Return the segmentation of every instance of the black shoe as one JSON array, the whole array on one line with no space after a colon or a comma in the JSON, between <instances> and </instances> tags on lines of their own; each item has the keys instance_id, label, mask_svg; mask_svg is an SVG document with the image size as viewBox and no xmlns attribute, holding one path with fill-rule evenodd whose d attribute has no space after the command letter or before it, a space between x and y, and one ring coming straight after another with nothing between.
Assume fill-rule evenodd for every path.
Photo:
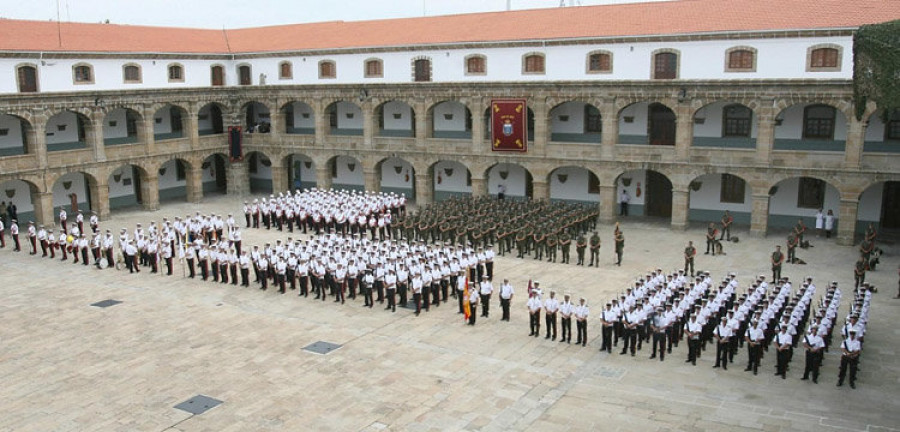
<instances>
[{"instance_id":1,"label":"black shoe","mask_svg":"<svg viewBox=\"0 0 900 432\"><path fill-rule=\"evenodd\" d=\"M853 389L857 388L855 386L855 383L851 382L850 385L851 388Z\"/></svg>"},{"instance_id":2,"label":"black shoe","mask_svg":"<svg viewBox=\"0 0 900 432\"><path fill-rule=\"evenodd\" d=\"M806 380L810 379L806 376L805 376L800 379L802 380Z\"/></svg>"},{"instance_id":3,"label":"black shoe","mask_svg":"<svg viewBox=\"0 0 900 432\"><path fill-rule=\"evenodd\" d=\"M620 355L625 355L626 353L626 351L622 351L621 353L620 351Z\"/></svg>"},{"instance_id":4,"label":"black shoe","mask_svg":"<svg viewBox=\"0 0 900 432\"><path fill-rule=\"evenodd\" d=\"M717 364L712 367L714 368L720 368L720 366L721 365Z\"/></svg>"},{"instance_id":5,"label":"black shoe","mask_svg":"<svg viewBox=\"0 0 900 432\"><path fill-rule=\"evenodd\" d=\"M839 387L841 387L843 384L843 382L841 381L839 381L836 386Z\"/></svg>"}]
</instances>

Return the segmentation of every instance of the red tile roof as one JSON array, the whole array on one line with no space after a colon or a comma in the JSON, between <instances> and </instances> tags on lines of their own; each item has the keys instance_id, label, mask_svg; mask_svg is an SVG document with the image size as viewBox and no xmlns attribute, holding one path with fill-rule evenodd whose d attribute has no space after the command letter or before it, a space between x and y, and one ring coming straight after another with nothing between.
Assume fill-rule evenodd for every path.
<instances>
[{"instance_id":1,"label":"red tile roof","mask_svg":"<svg viewBox=\"0 0 900 432\"><path fill-rule=\"evenodd\" d=\"M0 20L0 51L131 52L136 53L240 53L401 46L436 44L688 34L727 32L845 28L900 19L900 9L896 0L679 0L667 2L589 6L350 22L339 21L240 29L228 31L101 24L61 23L61 46L55 22Z\"/></svg>"}]
</instances>

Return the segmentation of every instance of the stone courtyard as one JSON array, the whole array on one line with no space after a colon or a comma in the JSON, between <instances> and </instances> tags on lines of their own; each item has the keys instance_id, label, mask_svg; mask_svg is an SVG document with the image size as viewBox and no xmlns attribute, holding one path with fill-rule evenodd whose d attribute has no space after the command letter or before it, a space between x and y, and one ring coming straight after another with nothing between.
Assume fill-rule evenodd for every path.
<instances>
[{"instance_id":1,"label":"stone courtyard","mask_svg":"<svg viewBox=\"0 0 900 432\"><path fill-rule=\"evenodd\" d=\"M666 222L626 218L622 224L627 243L622 267L613 266L612 225L600 225L602 265L599 269L502 257L495 260L496 279L509 278L516 291L511 322L500 322L499 301L494 297L490 318L478 318L476 327L466 327L453 302L416 317L408 310L363 309L361 299L340 305L266 291L185 279L178 264L172 277L94 269L11 252L10 244L0 252L0 378L0 431L353 431L408 430L652 431L656 430L883 431L900 429L900 367L896 361L900 331L889 328L900 307L896 294L899 247L885 243L881 267L867 277L881 290L873 298L857 389L835 387L840 354L835 348L826 354L819 385L802 380L803 350L796 351L786 381L774 376L774 352L766 353L758 377L743 371L747 349L740 350L730 370L713 369L714 351L706 351L696 366L686 365L687 345L682 343L664 362L649 359L649 345L635 357L600 353L600 307L649 268L677 269L687 240L698 243L697 269L710 270L717 281L728 271L737 271L742 290L757 273L770 276L768 255L785 237L772 232L767 239L750 237L745 226L735 231L741 242L725 244L727 256L703 256L703 226L673 232ZM527 336L526 288L529 278L539 280L542 287L586 297L591 307L587 348ZM837 279L844 294L837 326L842 325L852 293L852 265L857 249L811 236L813 248L797 252L809 265L786 265L784 273L795 281L812 274L821 294L827 282ZM114 230L194 212L235 213L241 223L240 198L206 198L201 204L164 203L158 212L116 212L100 226ZM195 416L172 407L200 393L225 403ZM245 246L289 236L276 231L244 230ZM318 340L342 345L325 356L302 350ZM89 306L106 298L123 302L106 309Z\"/></svg>"}]
</instances>

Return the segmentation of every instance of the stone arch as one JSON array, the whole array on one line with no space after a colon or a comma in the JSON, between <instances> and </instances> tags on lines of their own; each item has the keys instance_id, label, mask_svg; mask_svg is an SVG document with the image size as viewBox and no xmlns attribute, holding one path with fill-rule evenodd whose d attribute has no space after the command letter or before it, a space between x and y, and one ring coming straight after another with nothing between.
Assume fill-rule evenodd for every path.
<instances>
[{"instance_id":1,"label":"stone arch","mask_svg":"<svg viewBox=\"0 0 900 432\"><path fill-rule=\"evenodd\" d=\"M14 114L0 113L0 157L28 154L34 152L33 145L36 137L34 128L30 122L25 118Z\"/></svg>"},{"instance_id":2,"label":"stone arch","mask_svg":"<svg viewBox=\"0 0 900 432\"><path fill-rule=\"evenodd\" d=\"M752 149L756 147L756 141L759 119L757 112L743 101L737 102L723 99L721 100L701 101L700 106L693 110L693 137L692 146L697 147L732 148ZM755 101L751 101L751 105L759 105Z\"/></svg>"},{"instance_id":3,"label":"stone arch","mask_svg":"<svg viewBox=\"0 0 900 432\"><path fill-rule=\"evenodd\" d=\"M549 189L549 199L553 201L566 201L597 204L600 200L600 178L590 169L577 164L570 164L554 168L547 176L547 182Z\"/></svg>"},{"instance_id":4,"label":"stone arch","mask_svg":"<svg viewBox=\"0 0 900 432\"><path fill-rule=\"evenodd\" d=\"M248 101L241 106L240 111L240 119L245 131L249 133L269 133L271 130L271 111L267 104L256 101Z\"/></svg>"},{"instance_id":5,"label":"stone arch","mask_svg":"<svg viewBox=\"0 0 900 432\"><path fill-rule=\"evenodd\" d=\"M284 115L284 132L290 134L315 135L315 109L308 103L301 101L291 101L286 103L280 108L280 112Z\"/></svg>"},{"instance_id":6,"label":"stone arch","mask_svg":"<svg viewBox=\"0 0 900 432\"><path fill-rule=\"evenodd\" d=\"M182 106L167 103L155 107L153 118L154 141L170 139L176 139L186 137L190 127L190 121L187 110Z\"/></svg>"},{"instance_id":7,"label":"stone arch","mask_svg":"<svg viewBox=\"0 0 900 432\"><path fill-rule=\"evenodd\" d=\"M201 164L202 173L201 178L201 182L203 195L210 193L216 193L223 194L227 193L228 169L230 169L227 155L222 153L213 153L205 158Z\"/></svg>"},{"instance_id":8,"label":"stone arch","mask_svg":"<svg viewBox=\"0 0 900 432\"><path fill-rule=\"evenodd\" d=\"M848 131L849 116L835 104L827 101L797 101L783 108L779 105L778 113L775 118L775 137L774 150L810 150L844 152ZM834 109L833 114L829 119L829 108Z\"/></svg>"},{"instance_id":9,"label":"stone arch","mask_svg":"<svg viewBox=\"0 0 900 432\"><path fill-rule=\"evenodd\" d=\"M143 194L147 192L145 184L147 183L149 175L148 171L143 167L137 164L127 164L129 163L117 166L109 166L107 177L109 208L111 210L135 206L144 203L144 198Z\"/></svg>"},{"instance_id":10,"label":"stone arch","mask_svg":"<svg viewBox=\"0 0 900 432\"><path fill-rule=\"evenodd\" d=\"M53 220L42 220L39 210L35 204L35 197L41 191L35 182L22 178L10 178L0 182L0 200L7 205L15 204L17 211L17 220L20 226L23 230L29 220L39 220L40 223L49 225L53 223ZM7 213L0 215L6 225L7 231L11 221Z\"/></svg>"},{"instance_id":11,"label":"stone arch","mask_svg":"<svg viewBox=\"0 0 900 432\"><path fill-rule=\"evenodd\" d=\"M324 114L326 122L326 135L337 135L362 136L364 129L364 118L362 107L356 103L344 100L338 100L332 102L325 106Z\"/></svg>"},{"instance_id":12,"label":"stone arch","mask_svg":"<svg viewBox=\"0 0 900 432\"><path fill-rule=\"evenodd\" d=\"M785 173L775 176L770 180L769 198L768 227L770 231L774 228L787 229L796 225L798 219L802 219L805 225L809 227L815 227L815 214L817 209L833 209L836 215L840 206L841 192L839 188L831 184L827 179L814 175L798 175L794 172L789 174Z\"/></svg>"},{"instance_id":13,"label":"stone arch","mask_svg":"<svg viewBox=\"0 0 900 432\"><path fill-rule=\"evenodd\" d=\"M317 178L316 163L310 156L300 153L292 153L285 156L282 160L282 164L287 167L288 179L287 177L289 190L301 190L317 187Z\"/></svg>"},{"instance_id":14,"label":"stone arch","mask_svg":"<svg viewBox=\"0 0 900 432\"><path fill-rule=\"evenodd\" d=\"M140 112L132 108L126 107L118 107L107 111L102 124L104 144L106 146L138 143L140 134L140 126L142 123L143 117Z\"/></svg>"},{"instance_id":15,"label":"stone arch","mask_svg":"<svg viewBox=\"0 0 900 432\"><path fill-rule=\"evenodd\" d=\"M416 113L414 107L405 101L397 100L389 100L381 103L374 107L373 114L374 130L377 136L411 138L416 136Z\"/></svg>"},{"instance_id":16,"label":"stone arch","mask_svg":"<svg viewBox=\"0 0 900 432\"><path fill-rule=\"evenodd\" d=\"M749 225L751 220L753 188L748 180L740 175L726 172L707 172L695 176L688 185L688 220L700 222L720 222L724 211L728 210L736 224Z\"/></svg>"},{"instance_id":17,"label":"stone arch","mask_svg":"<svg viewBox=\"0 0 900 432\"><path fill-rule=\"evenodd\" d=\"M327 162L331 178L331 187L337 189L341 189L365 191L365 180L364 169L362 161L354 156L348 154L346 155L341 154L330 157Z\"/></svg>"},{"instance_id":18,"label":"stone arch","mask_svg":"<svg viewBox=\"0 0 900 432\"><path fill-rule=\"evenodd\" d=\"M54 179L51 188L54 214L59 213L59 209L65 207L68 213L74 216L79 210L85 214L85 220L92 211L97 213L101 217L105 217L103 209L108 209L108 204L100 201L106 197L101 197L99 182L95 176L85 171L63 173Z\"/></svg>"},{"instance_id":19,"label":"stone arch","mask_svg":"<svg viewBox=\"0 0 900 432\"><path fill-rule=\"evenodd\" d=\"M484 174L487 184L487 191L489 195L497 195L501 190L505 190L505 196L515 198L532 198L534 195L534 176L527 165L512 161L508 162L504 161L495 163L486 169Z\"/></svg>"},{"instance_id":20,"label":"stone arch","mask_svg":"<svg viewBox=\"0 0 900 432\"><path fill-rule=\"evenodd\" d=\"M216 134L221 134L226 131L225 122L225 115L227 108L223 105L217 102L210 102L200 107L197 114L198 120L198 135L202 136Z\"/></svg>"},{"instance_id":21,"label":"stone arch","mask_svg":"<svg viewBox=\"0 0 900 432\"><path fill-rule=\"evenodd\" d=\"M617 117L619 133L617 142L621 144L656 145L674 146L675 141L677 118L676 110L670 100L663 99L636 100L623 105L617 103L618 111Z\"/></svg>"},{"instance_id":22,"label":"stone arch","mask_svg":"<svg viewBox=\"0 0 900 432\"><path fill-rule=\"evenodd\" d=\"M45 128L47 151L53 151L74 150L87 148L95 133L97 133L94 123L91 119L89 110L62 110L49 116Z\"/></svg>"},{"instance_id":23,"label":"stone arch","mask_svg":"<svg viewBox=\"0 0 900 432\"><path fill-rule=\"evenodd\" d=\"M471 195L473 191L472 184L472 173L468 166L462 162L457 160L436 160L428 166L428 172L431 179L431 184L434 201L441 201L456 196L467 196Z\"/></svg>"},{"instance_id":24,"label":"stone arch","mask_svg":"<svg viewBox=\"0 0 900 432\"><path fill-rule=\"evenodd\" d=\"M426 137L431 138L458 139L471 139L473 119L471 111L467 105L460 101L456 100L444 100L435 103L427 109L426 118L427 129Z\"/></svg>"},{"instance_id":25,"label":"stone arch","mask_svg":"<svg viewBox=\"0 0 900 432\"><path fill-rule=\"evenodd\" d=\"M158 167L154 167L158 176L158 194L160 202L166 201L187 200L189 195L188 190L188 179L195 164L185 159L176 157L162 162Z\"/></svg>"},{"instance_id":26,"label":"stone arch","mask_svg":"<svg viewBox=\"0 0 900 432\"><path fill-rule=\"evenodd\" d=\"M416 170L414 165L403 157L393 156L378 161L375 165L375 173L378 190L385 193L394 193L398 195L405 195L408 200L415 200L417 195L415 187L416 185Z\"/></svg>"},{"instance_id":27,"label":"stone arch","mask_svg":"<svg viewBox=\"0 0 900 432\"><path fill-rule=\"evenodd\" d=\"M574 99L567 99L551 107L549 111L549 121L550 141L590 143L600 143L602 138L602 119L600 107L589 101Z\"/></svg>"},{"instance_id":28,"label":"stone arch","mask_svg":"<svg viewBox=\"0 0 900 432\"><path fill-rule=\"evenodd\" d=\"M627 215L636 216L645 216L671 218L672 212L672 200L674 187L671 174L658 167L636 167L620 173L615 179L616 193L616 203L620 202L619 198L623 191L627 192L630 198Z\"/></svg>"},{"instance_id":29,"label":"stone arch","mask_svg":"<svg viewBox=\"0 0 900 432\"><path fill-rule=\"evenodd\" d=\"M864 231L868 224L874 224L880 232L888 231L893 232L900 230L900 175L890 173L890 175L875 179L867 183L863 190L858 196L858 206L856 220L855 232L859 233Z\"/></svg>"},{"instance_id":30,"label":"stone arch","mask_svg":"<svg viewBox=\"0 0 900 432\"><path fill-rule=\"evenodd\" d=\"M273 162L271 158L263 151L256 150L250 152L245 155L245 160L247 167L251 193L257 194L263 193L284 192L282 191L274 191L272 166Z\"/></svg>"}]
</instances>

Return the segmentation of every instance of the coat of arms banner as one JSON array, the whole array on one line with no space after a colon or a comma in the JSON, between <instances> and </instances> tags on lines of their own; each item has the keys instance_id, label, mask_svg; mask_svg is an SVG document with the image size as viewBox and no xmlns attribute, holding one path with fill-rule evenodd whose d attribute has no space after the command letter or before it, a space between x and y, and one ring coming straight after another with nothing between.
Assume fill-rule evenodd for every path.
<instances>
[{"instance_id":1,"label":"coat of arms banner","mask_svg":"<svg viewBox=\"0 0 900 432\"><path fill-rule=\"evenodd\" d=\"M497 99L491 101L491 139L493 151L504 151L527 152L527 107L525 99Z\"/></svg>"}]
</instances>

